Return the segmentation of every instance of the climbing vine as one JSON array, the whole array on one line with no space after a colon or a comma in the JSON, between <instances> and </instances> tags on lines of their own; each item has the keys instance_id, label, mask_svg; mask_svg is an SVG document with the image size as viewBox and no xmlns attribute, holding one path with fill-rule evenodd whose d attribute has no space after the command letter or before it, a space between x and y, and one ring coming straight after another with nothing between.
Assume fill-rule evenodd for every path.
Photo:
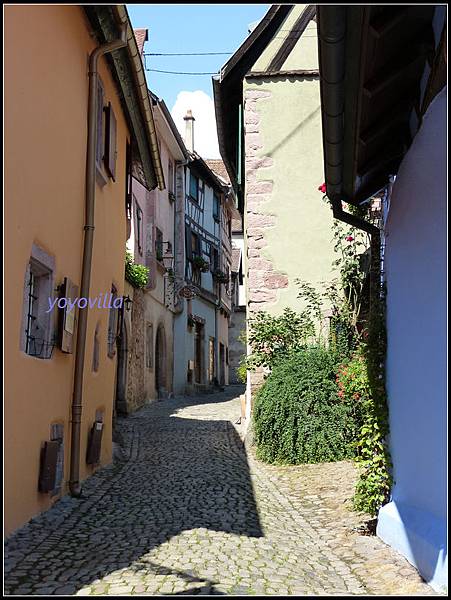
<instances>
[{"instance_id":1,"label":"climbing vine","mask_svg":"<svg viewBox=\"0 0 451 600\"><path fill-rule=\"evenodd\" d=\"M355 441L356 459L361 467L361 473L355 489L354 508L376 515L380 507L388 501L392 484L390 455L387 444L387 438L389 430L388 417L388 410L385 381L386 332L385 327L385 289L381 279L381 260L380 233L374 233L369 240L369 247L363 256L367 255L369 262L368 269L363 268L362 260L356 260L355 251L343 252L335 262L340 270L344 290L348 289L340 317L352 327L353 349L350 358L339 370L337 376L340 397L360 403L363 422ZM366 234L355 229L343 238L352 244ZM344 237L336 234L336 251L340 246L340 240ZM364 289L365 281L369 281L369 289ZM360 209L360 218L366 214ZM361 309L366 303L365 310Z\"/></svg>"},{"instance_id":2,"label":"climbing vine","mask_svg":"<svg viewBox=\"0 0 451 600\"><path fill-rule=\"evenodd\" d=\"M371 246L370 297L370 307L365 340L361 347L366 364L369 392L368 396L364 401L364 421L357 444L359 452L358 459L362 467L362 472L356 486L354 501L355 508L376 515L380 507L388 502L392 483L391 468L391 461L387 443L387 438L389 431L387 398L385 380L386 338L385 317L385 289L381 283L380 262L380 234L372 234Z\"/></svg>"}]
</instances>

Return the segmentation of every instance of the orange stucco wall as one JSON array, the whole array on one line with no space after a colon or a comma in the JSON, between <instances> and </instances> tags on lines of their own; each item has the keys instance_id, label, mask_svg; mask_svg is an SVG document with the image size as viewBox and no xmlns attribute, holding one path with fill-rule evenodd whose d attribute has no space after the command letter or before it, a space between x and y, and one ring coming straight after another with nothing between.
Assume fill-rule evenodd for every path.
<instances>
[{"instance_id":1,"label":"orange stucco wall","mask_svg":"<svg viewBox=\"0 0 451 600\"><path fill-rule=\"evenodd\" d=\"M61 284L65 275L80 287L84 223L88 85L87 60L96 43L89 35L82 7L66 5L5 6L5 282L5 346L7 350L5 358L5 529L6 535L49 506L53 500L37 491L41 443L49 439L51 422L64 422L65 494L67 485L70 450L70 421L74 363L74 354L65 354L56 348L50 361L27 356L20 348L24 277L33 242L55 257L54 284ZM97 184L93 260L90 297L108 293L113 282L121 296L123 292L125 233L125 149L128 132L115 87L105 59L101 59L100 75L105 88L106 102L111 101L117 120L117 166L116 183L110 179L102 189ZM101 463L111 462L112 448L111 436L116 360L107 357L108 309L89 309L84 381L80 469L81 480L94 471L85 464L87 437L97 409L105 409ZM92 371L94 329L100 321L100 365L97 374Z\"/></svg>"}]
</instances>

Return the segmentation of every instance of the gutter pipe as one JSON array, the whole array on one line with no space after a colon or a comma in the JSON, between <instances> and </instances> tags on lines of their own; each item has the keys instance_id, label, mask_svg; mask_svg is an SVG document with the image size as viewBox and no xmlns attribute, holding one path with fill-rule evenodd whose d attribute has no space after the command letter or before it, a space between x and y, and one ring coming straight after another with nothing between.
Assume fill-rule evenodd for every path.
<instances>
[{"instance_id":1,"label":"gutter pipe","mask_svg":"<svg viewBox=\"0 0 451 600\"><path fill-rule=\"evenodd\" d=\"M133 31L130 28L126 34L126 44L129 54L135 68L133 72L136 86L139 91L138 97L142 108L148 138L150 141L150 146L156 175L158 188L161 190L165 190L165 183L164 176L158 144L157 136L152 109L149 98L149 94L141 57ZM125 5L113 5L112 9L115 14L117 21L125 28L129 22L128 14Z\"/></svg>"},{"instance_id":2,"label":"gutter pipe","mask_svg":"<svg viewBox=\"0 0 451 600\"><path fill-rule=\"evenodd\" d=\"M80 295L82 297L89 297L94 234L96 171L97 119L97 107L98 63L101 56L127 46L127 26L123 26L120 38L97 47L90 53L89 64L88 129L86 179L86 210L85 215L83 256ZM70 464L69 490L71 495L78 498L82 496L82 488L79 481L81 424L83 393L83 381L88 313L84 308L79 313L78 321L72 408Z\"/></svg>"},{"instance_id":3,"label":"gutter pipe","mask_svg":"<svg viewBox=\"0 0 451 600\"><path fill-rule=\"evenodd\" d=\"M379 233L379 229L363 219L344 211L342 204L342 183L345 128L344 118L345 98L345 81L346 67L345 60L347 25L347 6L319 5L317 9L318 35L320 74L320 89L322 113L322 123L326 187L326 194L330 199L334 218L338 219L370 234Z\"/></svg>"}]
</instances>

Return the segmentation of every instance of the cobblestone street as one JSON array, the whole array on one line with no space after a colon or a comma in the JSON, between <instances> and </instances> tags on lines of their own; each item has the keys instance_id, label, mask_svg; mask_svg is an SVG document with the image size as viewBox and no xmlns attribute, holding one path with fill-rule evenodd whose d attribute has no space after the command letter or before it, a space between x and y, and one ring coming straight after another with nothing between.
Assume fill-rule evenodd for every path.
<instances>
[{"instance_id":1,"label":"cobblestone street","mask_svg":"<svg viewBox=\"0 0 451 600\"><path fill-rule=\"evenodd\" d=\"M49 511L31 522L6 541L5 594L118 595L215 594L315 594L398 594L424 595L433 593L407 562L375 537L361 535L354 530L363 520L347 508L355 476L354 466L349 463L287 467L266 466L255 460L251 450L246 451L241 439L240 425L235 424L240 414L239 388L232 387L223 393L195 398L181 398L157 402L118 422L115 464L101 470L84 484L83 500L64 497Z\"/></svg>"}]
</instances>

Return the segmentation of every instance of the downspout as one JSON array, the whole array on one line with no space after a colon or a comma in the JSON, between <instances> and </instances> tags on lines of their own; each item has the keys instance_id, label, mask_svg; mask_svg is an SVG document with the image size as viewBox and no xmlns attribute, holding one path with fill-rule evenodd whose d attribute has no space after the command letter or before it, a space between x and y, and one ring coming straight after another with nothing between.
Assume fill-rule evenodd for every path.
<instances>
[{"instance_id":1,"label":"downspout","mask_svg":"<svg viewBox=\"0 0 451 600\"><path fill-rule=\"evenodd\" d=\"M94 49L90 54L89 63L88 127L87 150L86 183L85 199L86 207L85 215L83 256L81 282L80 297L89 297L94 233L95 201L96 171L97 119L97 107L98 61L103 55L127 46L127 26L122 28L120 39L106 43ZM79 480L81 422L83 394L83 381L87 325L87 310L81 309L79 313L76 348L72 410L69 491L71 495L78 498L83 493Z\"/></svg>"}]
</instances>

